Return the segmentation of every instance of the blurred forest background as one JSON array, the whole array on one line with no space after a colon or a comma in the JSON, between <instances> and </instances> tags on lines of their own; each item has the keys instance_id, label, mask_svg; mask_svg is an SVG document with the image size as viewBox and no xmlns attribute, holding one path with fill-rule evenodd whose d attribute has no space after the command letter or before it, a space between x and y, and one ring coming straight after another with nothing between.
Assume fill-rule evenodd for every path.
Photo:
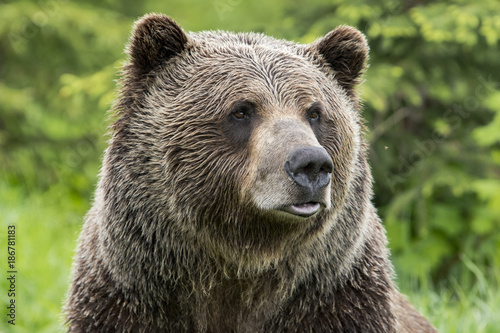
<instances>
[{"instance_id":1,"label":"blurred forest background","mask_svg":"<svg viewBox=\"0 0 500 333\"><path fill-rule=\"evenodd\" d=\"M6 323L7 287L7 254L3 244L0 257L1 283L0 305L1 311L0 332L56 332L61 330L61 308L68 286L73 253L85 213L89 209L107 139L108 111L113 101L118 71L126 56L123 52L133 21L147 12L161 12L171 16L187 31L211 30L255 31L308 44L342 23L355 26L365 33L371 46L370 66L361 89L371 151L370 156L375 182L375 202L387 230L399 285L415 305L443 332L500 332L500 45L500 2L496 0L467 1L389 0L278 0L268 1L216 0L164 1L72 0L0 1L0 242L6 245L7 225L15 225L17 232L17 315L15 329Z\"/></svg>"}]
</instances>

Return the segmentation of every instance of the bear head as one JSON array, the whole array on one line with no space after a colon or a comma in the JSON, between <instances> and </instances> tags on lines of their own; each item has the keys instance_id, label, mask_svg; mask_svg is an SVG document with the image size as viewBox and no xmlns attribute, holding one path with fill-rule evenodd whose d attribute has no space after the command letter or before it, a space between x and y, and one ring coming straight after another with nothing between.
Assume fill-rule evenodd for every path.
<instances>
[{"instance_id":1,"label":"bear head","mask_svg":"<svg viewBox=\"0 0 500 333\"><path fill-rule=\"evenodd\" d=\"M369 49L364 36L354 28L341 26L308 46L251 33L203 32L186 34L171 18L151 13L137 22L128 47L129 60L124 69L120 96L115 107L117 118L113 125L113 134L102 171L104 209L114 216L113 221L126 221L128 230L136 230L145 240L169 242L174 234L229 262L256 261L272 264L292 248L310 242L336 226L339 215L354 214L370 196L370 177L366 161L358 99L355 88L365 67ZM115 223L103 230L107 243L123 238Z\"/></svg>"}]
</instances>

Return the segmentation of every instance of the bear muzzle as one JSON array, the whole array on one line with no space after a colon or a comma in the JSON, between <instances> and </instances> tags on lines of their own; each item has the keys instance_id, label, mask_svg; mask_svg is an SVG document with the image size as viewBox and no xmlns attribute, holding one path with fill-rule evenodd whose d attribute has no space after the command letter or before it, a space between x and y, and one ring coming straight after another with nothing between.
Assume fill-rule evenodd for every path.
<instances>
[{"instance_id":1,"label":"bear muzzle","mask_svg":"<svg viewBox=\"0 0 500 333\"><path fill-rule=\"evenodd\" d=\"M261 211L279 215L291 221L311 217L323 210L331 208L331 187L333 175L333 161L325 148L321 146L310 126L299 120L291 118L278 117L262 124L254 135L254 159L257 163L251 177L254 181L249 188L253 204Z\"/></svg>"},{"instance_id":2,"label":"bear muzzle","mask_svg":"<svg viewBox=\"0 0 500 333\"><path fill-rule=\"evenodd\" d=\"M308 217L313 215L319 211L327 203L322 203L323 194L325 187L329 185L331 180L331 174L333 170L333 162L326 150L322 147L303 147L297 149L290 154L290 158L286 161L284 167L289 177L299 189L301 196L301 202L290 205L282 208L284 212L303 217Z\"/></svg>"}]
</instances>

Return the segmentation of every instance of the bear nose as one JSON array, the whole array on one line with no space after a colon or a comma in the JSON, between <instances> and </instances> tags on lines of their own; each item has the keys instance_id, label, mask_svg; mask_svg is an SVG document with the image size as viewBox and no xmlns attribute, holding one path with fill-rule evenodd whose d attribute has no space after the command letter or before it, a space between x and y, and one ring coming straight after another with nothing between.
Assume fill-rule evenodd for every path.
<instances>
[{"instance_id":1,"label":"bear nose","mask_svg":"<svg viewBox=\"0 0 500 333\"><path fill-rule=\"evenodd\" d=\"M285 164L285 169L295 183L302 187L309 188L312 190L316 190L329 184L333 168L333 164L332 160L325 149L322 147L304 147L296 150L292 153L289 159Z\"/></svg>"}]
</instances>

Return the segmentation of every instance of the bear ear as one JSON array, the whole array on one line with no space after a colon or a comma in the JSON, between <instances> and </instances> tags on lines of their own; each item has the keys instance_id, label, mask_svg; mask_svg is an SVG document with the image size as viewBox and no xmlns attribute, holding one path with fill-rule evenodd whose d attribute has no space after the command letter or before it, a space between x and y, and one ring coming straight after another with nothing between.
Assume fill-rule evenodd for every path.
<instances>
[{"instance_id":1,"label":"bear ear","mask_svg":"<svg viewBox=\"0 0 500 333\"><path fill-rule=\"evenodd\" d=\"M183 51L188 40L188 37L175 21L166 16L158 14L148 14L136 21L127 51L131 58L131 62L134 67L145 73L149 72L169 59Z\"/></svg>"},{"instance_id":2,"label":"bear ear","mask_svg":"<svg viewBox=\"0 0 500 333\"><path fill-rule=\"evenodd\" d=\"M318 53L322 56L335 73L335 77L338 81L347 91L351 95L355 86L360 82L360 78L365 67L369 49L365 36L361 32L354 28L347 26L339 26L320 39L313 43L312 47L316 49Z\"/></svg>"}]
</instances>

